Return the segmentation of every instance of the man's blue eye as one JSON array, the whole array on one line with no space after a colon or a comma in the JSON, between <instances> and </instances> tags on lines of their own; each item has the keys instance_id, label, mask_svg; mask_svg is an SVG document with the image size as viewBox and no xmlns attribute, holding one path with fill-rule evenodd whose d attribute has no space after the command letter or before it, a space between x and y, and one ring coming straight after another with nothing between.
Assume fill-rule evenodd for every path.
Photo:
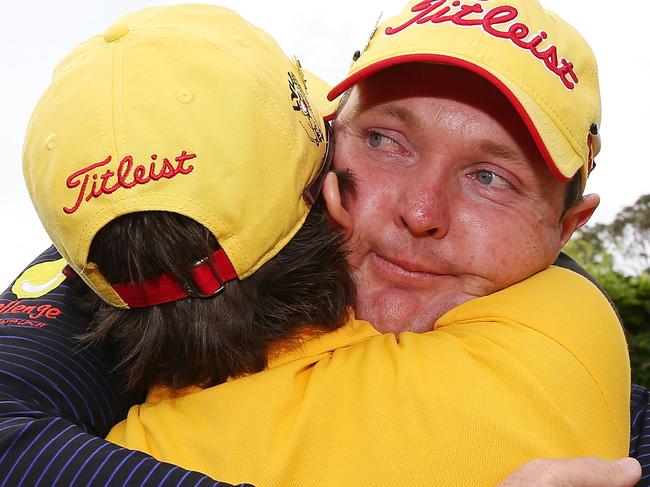
<instances>
[{"instance_id":1,"label":"man's blue eye","mask_svg":"<svg viewBox=\"0 0 650 487\"><path fill-rule=\"evenodd\" d=\"M368 140L369 144L374 148L379 148L384 139L384 136L377 132L371 132L369 135Z\"/></svg>"},{"instance_id":2,"label":"man's blue eye","mask_svg":"<svg viewBox=\"0 0 650 487\"><path fill-rule=\"evenodd\" d=\"M475 175L475 179L481 183L487 185L491 184L494 180L495 176L493 172L483 170L482 171L478 171Z\"/></svg>"}]
</instances>

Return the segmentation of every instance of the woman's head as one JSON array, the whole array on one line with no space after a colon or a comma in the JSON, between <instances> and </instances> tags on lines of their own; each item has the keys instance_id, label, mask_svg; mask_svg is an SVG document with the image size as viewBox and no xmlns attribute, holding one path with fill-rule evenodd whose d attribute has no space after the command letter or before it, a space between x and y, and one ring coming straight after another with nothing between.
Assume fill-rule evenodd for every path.
<instances>
[{"instance_id":1,"label":"woman's head","mask_svg":"<svg viewBox=\"0 0 650 487\"><path fill-rule=\"evenodd\" d=\"M106 340L120 361L118 365L128 389L145 390L157 383L177 388L193 385L209 386L222 382L228 378L265 369L270 349L281 341L287 346L303 332L332 331L344 323L354 299L354 287L342 247L342 235L330 225L321 200L311 210L304 224L286 246L247 279L227 282L220 294L206 298L186 298L163 304L133 309L122 309L108 305L92 294L90 307L95 314L95 324L87 339ZM166 212L142 212L122 216L105 227L95 236L89 256L111 283L136 283L158 278L162 275L172 276L182 282L192 280L190 272L194 263L218 249L218 242L205 227L182 215Z\"/></svg>"},{"instance_id":2,"label":"woman's head","mask_svg":"<svg viewBox=\"0 0 650 487\"><path fill-rule=\"evenodd\" d=\"M300 64L286 56L272 38L228 9L206 5L184 5L146 9L127 16L70 53L56 68L51 86L37 105L28 129L24 153L24 171L27 185L39 216L57 248L80 276L109 304L128 308L131 296L120 296L88 257L91 243L99 230L122 215L148 211L163 211L181 214L203 225L217 238L237 279L246 279L283 248L301 227L311 206L303 199L303 191L317 175L325 158L327 144L325 122L308 97L323 99L304 78ZM135 304L159 302L146 299Z\"/></svg>"},{"instance_id":3,"label":"woman's head","mask_svg":"<svg viewBox=\"0 0 650 487\"><path fill-rule=\"evenodd\" d=\"M330 329L343 323L354 293L337 232L330 227L321 204L314 204L314 184L328 159L325 122L307 96L325 99L314 92L322 83L308 84L298 62L287 57L270 37L229 10L209 5L183 5L148 9L127 16L103 33L78 47L57 66L50 87L34 111L25 144L24 171L27 185L42 222L61 254L106 304L96 304L98 325L91 338L110 336L127 371L128 386L211 384L264 367L270 345L277 339L297 336L302 326Z\"/></svg>"}]
</instances>

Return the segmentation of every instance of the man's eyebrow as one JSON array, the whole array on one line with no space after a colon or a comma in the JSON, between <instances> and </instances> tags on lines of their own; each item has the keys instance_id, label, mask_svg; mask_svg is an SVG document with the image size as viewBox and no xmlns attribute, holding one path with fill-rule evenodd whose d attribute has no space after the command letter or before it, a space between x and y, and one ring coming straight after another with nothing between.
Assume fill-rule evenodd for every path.
<instances>
[{"instance_id":1,"label":"man's eyebrow","mask_svg":"<svg viewBox=\"0 0 650 487\"><path fill-rule=\"evenodd\" d=\"M398 105L388 103L380 105L367 107L366 109L361 109L356 113L371 112L381 117L390 118L400 121L416 129L421 129L422 127L419 119L409 110Z\"/></svg>"},{"instance_id":2,"label":"man's eyebrow","mask_svg":"<svg viewBox=\"0 0 650 487\"><path fill-rule=\"evenodd\" d=\"M524 161L525 157L523 153L511 146L499 143L489 140L482 140L477 143L478 150L500 158L512 161Z\"/></svg>"}]
</instances>

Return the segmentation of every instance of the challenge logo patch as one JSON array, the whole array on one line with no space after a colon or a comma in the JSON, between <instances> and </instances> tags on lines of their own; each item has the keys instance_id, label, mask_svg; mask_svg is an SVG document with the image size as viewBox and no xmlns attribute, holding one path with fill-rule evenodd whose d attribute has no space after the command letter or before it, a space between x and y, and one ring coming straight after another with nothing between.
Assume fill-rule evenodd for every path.
<instances>
[{"instance_id":1,"label":"challenge logo patch","mask_svg":"<svg viewBox=\"0 0 650 487\"><path fill-rule=\"evenodd\" d=\"M64 258L55 261L45 262L35 265L25 270L14 283L11 290L19 299L38 298L43 296L55 289L67 278L63 273L63 269L67 264Z\"/></svg>"}]
</instances>

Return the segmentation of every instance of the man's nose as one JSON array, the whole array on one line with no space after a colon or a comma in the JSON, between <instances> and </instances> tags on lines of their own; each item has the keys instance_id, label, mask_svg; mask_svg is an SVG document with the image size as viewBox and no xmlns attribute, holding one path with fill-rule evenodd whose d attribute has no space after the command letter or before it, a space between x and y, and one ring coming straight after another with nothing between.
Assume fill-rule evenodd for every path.
<instances>
[{"instance_id":1,"label":"man's nose","mask_svg":"<svg viewBox=\"0 0 650 487\"><path fill-rule=\"evenodd\" d=\"M450 201L453 190L449 184L445 184L442 175L428 172L413 175L402 190L403 190L397 216L398 220L397 224L406 228L413 235L419 237L426 237L443 238L447 235L450 224Z\"/></svg>"}]
</instances>

